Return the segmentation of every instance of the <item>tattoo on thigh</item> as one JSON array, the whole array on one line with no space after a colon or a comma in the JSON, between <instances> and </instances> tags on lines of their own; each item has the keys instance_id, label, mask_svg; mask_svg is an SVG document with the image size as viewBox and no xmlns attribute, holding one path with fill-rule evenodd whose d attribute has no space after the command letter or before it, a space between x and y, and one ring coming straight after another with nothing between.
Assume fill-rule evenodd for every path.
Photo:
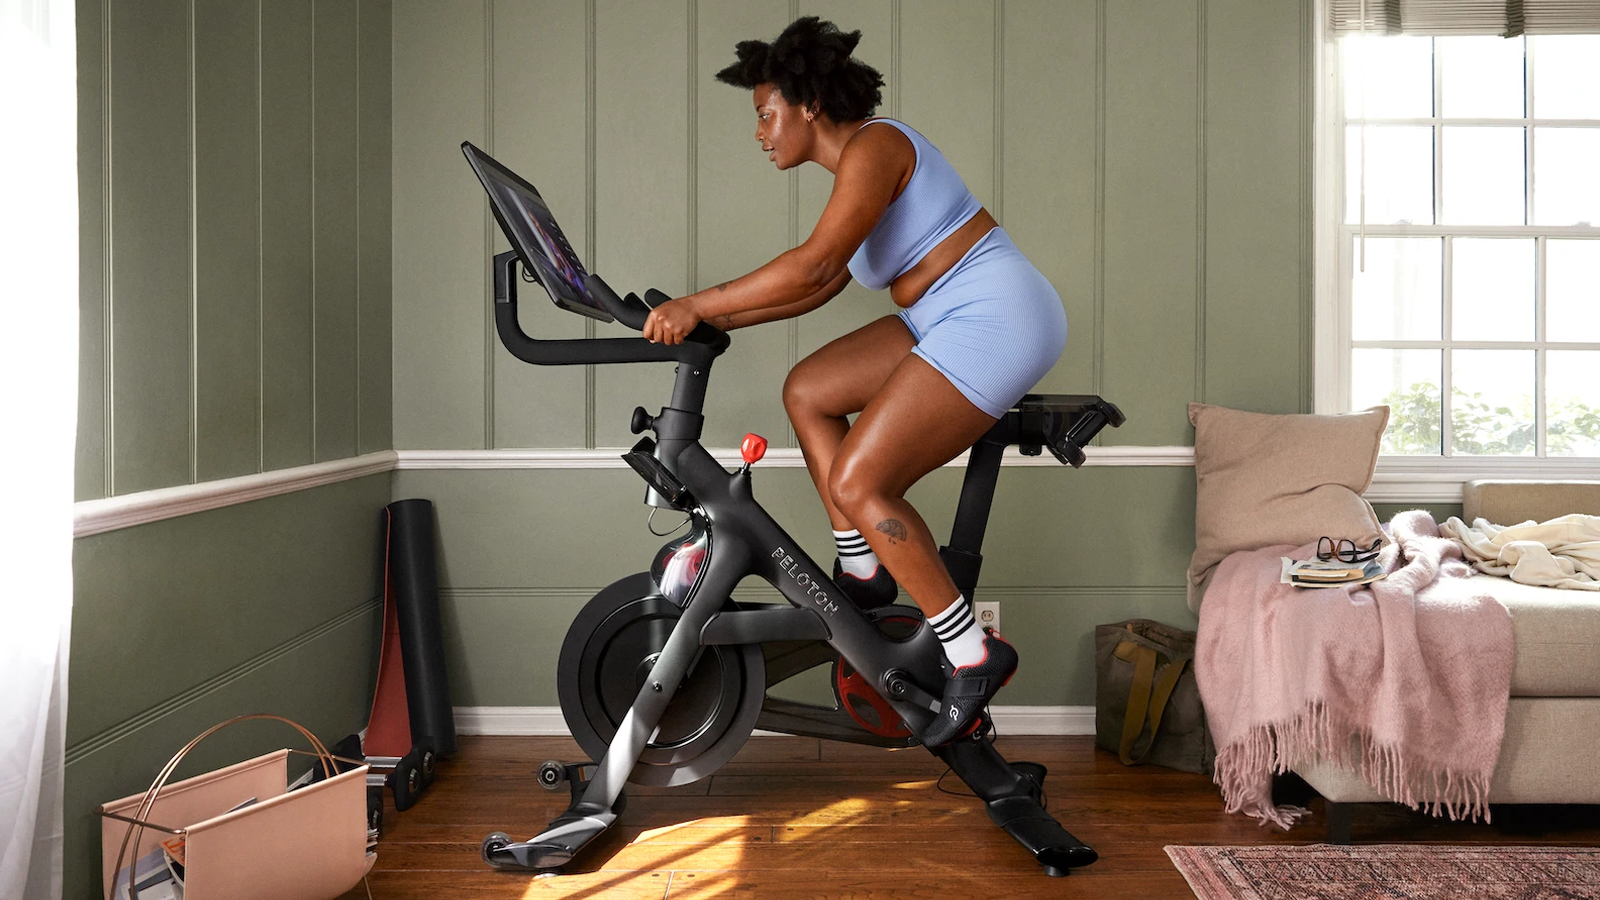
<instances>
[{"instance_id":1,"label":"tattoo on thigh","mask_svg":"<svg viewBox=\"0 0 1600 900\"><path fill-rule=\"evenodd\" d=\"M877 524L876 529L889 537L891 542L900 541L905 541L907 537L907 530L903 523L895 519L886 519Z\"/></svg>"}]
</instances>

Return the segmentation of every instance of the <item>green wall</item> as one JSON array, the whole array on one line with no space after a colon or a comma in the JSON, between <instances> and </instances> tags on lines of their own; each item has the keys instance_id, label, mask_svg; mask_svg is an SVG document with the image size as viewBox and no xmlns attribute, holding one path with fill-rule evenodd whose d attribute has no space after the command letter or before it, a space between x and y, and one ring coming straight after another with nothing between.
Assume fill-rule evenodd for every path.
<instances>
[{"instance_id":1,"label":"green wall","mask_svg":"<svg viewBox=\"0 0 1600 900\"><path fill-rule=\"evenodd\" d=\"M926 132L1061 293L1073 327L1067 353L1039 390L1103 393L1130 415L1107 443L1149 447L1191 443L1184 407L1191 398L1273 413L1310 409L1310 23L1303 5L1256 0L1055 0L803 2L780 0L437 1L335 0L79 2L83 293L78 497L92 499L384 450L621 447L631 407L666 401L667 366L537 369L513 360L496 344L488 314L488 258L502 245L457 144L470 138L540 184L584 258L618 287L683 293L745 272L803 239L825 204L831 178L817 167L777 174L752 148L749 96L711 81L739 39L774 36L793 16L814 12L866 33L858 53L887 75L883 109ZM457 705L554 705L553 652L577 607L599 587L642 566L659 541L645 530L641 485L628 469L404 470L78 540L68 748L69 898L94 896L99 843L92 805L139 789L179 743L240 710L278 708L332 739L361 726L376 659L377 509L395 497L428 496L438 504L441 578L452 681ZM1014 468L1002 471L979 596L997 600L1024 664L1002 703L1091 703L1090 628L1139 615L1192 627L1181 585L1193 535L1193 472L1186 467ZM892 309L886 298L855 288L807 318L739 333L712 381L706 444L728 447L750 430L792 447L778 396L787 369L821 344ZM815 556L828 555L827 523L802 469L759 468L761 498ZM945 468L910 495L939 535L947 530L962 472ZM538 303L524 304L524 327L545 338L622 333ZM204 768L289 741L267 728L218 737L193 763Z\"/></svg>"},{"instance_id":2,"label":"green wall","mask_svg":"<svg viewBox=\"0 0 1600 900\"><path fill-rule=\"evenodd\" d=\"M81 333L77 497L85 500L337 459L392 447L390 348L390 20L387 0L78 0Z\"/></svg>"},{"instance_id":3,"label":"green wall","mask_svg":"<svg viewBox=\"0 0 1600 900\"><path fill-rule=\"evenodd\" d=\"M439 510L441 605L453 698L457 706L555 706L555 659L567 627L581 604L609 582L645 568L662 539L648 533L641 481L610 470L483 472L400 471L396 476L396 497L431 497ZM1020 467L1003 470L997 489L978 598L1001 603L1002 629L1022 654L1022 666L1000 701L1005 704L1084 705L1093 703L1092 628L1096 624L1146 616L1193 628L1180 578L1192 548L1193 477L1191 469L1066 468ZM829 527L804 469L756 467L755 495L814 558L832 559ZM908 495L937 534L947 534L963 470L947 467L931 474ZM777 598L774 590L757 579L736 591L752 599ZM1115 517L1083 512L1121 508ZM657 518L657 528L678 517L669 513Z\"/></svg>"},{"instance_id":4,"label":"green wall","mask_svg":"<svg viewBox=\"0 0 1600 900\"><path fill-rule=\"evenodd\" d=\"M1191 444L1185 404L1196 399L1266 412L1310 410L1310 6L1261 0L974 0L545 2L398 2L394 14L394 435L397 449L626 447L630 409L667 401L670 366L539 368L519 363L496 344L488 311L488 258L504 245L457 145L470 139L539 185L582 257L618 289L682 294L746 272L803 240L825 205L832 177L816 166L779 174L755 151L749 93L713 82L739 39L774 37L795 15L816 13L864 34L856 54L886 74L884 113L904 119L928 135L1061 294L1072 326L1067 351L1040 391L1103 393L1130 417L1105 443L1156 446ZM637 476L623 469L401 470L395 496L429 496L439 507L443 598L457 705L554 705L553 655L576 609L603 584L643 567L660 540L648 535ZM980 596L1001 601L1003 630L1021 644L1022 668L1001 703L1090 704L1092 625L1142 615L1192 627L1181 584L1193 541L1193 470L1183 467L1005 468L1000 479ZM738 332L711 380L705 443L730 448L748 430L793 447L779 397L788 368L824 342L893 310L886 297L856 287L804 318ZM815 556L831 557L826 520L803 469L758 468L760 497ZM627 333L556 309L535 296L522 310L524 328L540 338ZM941 538L953 513L961 472L951 468L929 476L911 496Z\"/></svg>"},{"instance_id":5,"label":"green wall","mask_svg":"<svg viewBox=\"0 0 1600 900\"><path fill-rule=\"evenodd\" d=\"M1310 408L1310 23L1303 5L1254 0L1127 2L1044 0L794 3L783 0L675 0L671 2L413 2L396 3L394 26L395 441L398 449L623 446L630 409L663 393L664 366L535 369L511 358L494 340L488 302L488 258L504 244L457 145L470 139L539 185L581 256L618 288L685 293L748 271L804 239L826 202L832 177L814 164L780 174L754 148L749 94L712 81L738 39L774 36L795 13L818 13L865 33L856 53L887 76L883 113L902 117L927 134L1061 293L1072 327L1067 350L1040 390L1100 392L1121 404L1131 421L1107 441L1135 445L1182 445L1192 440L1184 407L1191 398L1276 413ZM787 434L778 392L789 368L805 353L893 308L885 296L856 287L808 316L740 333L714 380L707 444L734 447L744 431ZM524 326L537 337L627 333L536 302L525 304Z\"/></svg>"},{"instance_id":6,"label":"green wall","mask_svg":"<svg viewBox=\"0 0 1600 900\"><path fill-rule=\"evenodd\" d=\"M66 899L98 897L100 844L96 805L144 790L173 753L209 726L243 713L272 712L298 721L329 743L364 727L377 665L381 580L380 510L389 502L392 475L383 474L78 539L74 556L74 599L66 757ZM275 723L247 723L219 734L198 749L178 775L184 777L284 746L304 749L301 736Z\"/></svg>"},{"instance_id":7,"label":"green wall","mask_svg":"<svg viewBox=\"0 0 1600 900\"><path fill-rule=\"evenodd\" d=\"M390 201L391 22L389 0L78 0L81 236L80 377L77 496L90 500L334 460L392 448ZM392 496L392 474L382 474L77 539L67 731L65 898L100 897L99 803L144 790L172 753L205 728L237 714L269 710L297 720L330 742L362 727L371 695L378 640L379 513ZM179 777L301 741L284 727L250 722L202 744Z\"/></svg>"}]
</instances>

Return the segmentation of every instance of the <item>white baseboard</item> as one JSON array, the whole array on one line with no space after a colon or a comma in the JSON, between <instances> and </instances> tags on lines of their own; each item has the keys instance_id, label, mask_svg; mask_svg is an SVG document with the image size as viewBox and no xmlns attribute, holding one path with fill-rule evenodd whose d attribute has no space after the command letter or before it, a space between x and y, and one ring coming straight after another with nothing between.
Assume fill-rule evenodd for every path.
<instances>
[{"instance_id":1,"label":"white baseboard","mask_svg":"<svg viewBox=\"0 0 1600 900\"><path fill-rule=\"evenodd\" d=\"M559 707L455 707L454 712L457 733L463 735L536 736L562 736L570 734ZM1095 731L1095 712L1093 706L992 706L991 711L997 731L1003 735L1092 735Z\"/></svg>"},{"instance_id":2,"label":"white baseboard","mask_svg":"<svg viewBox=\"0 0 1600 900\"><path fill-rule=\"evenodd\" d=\"M1093 706L996 706L989 707L995 726L1001 735L1095 735L1095 710Z\"/></svg>"},{"instance_id":3,"label":"white baseboard","mask_svg":"<svg viewBox=\"0 0 1600 900\"><path fill-rule=\"evenodd\" d=\"M563 736L570 734L558 705L547 707L454 707L454 717L457 735L485 735L508 736L514 735Z\"/></svg>"}]
</instances>

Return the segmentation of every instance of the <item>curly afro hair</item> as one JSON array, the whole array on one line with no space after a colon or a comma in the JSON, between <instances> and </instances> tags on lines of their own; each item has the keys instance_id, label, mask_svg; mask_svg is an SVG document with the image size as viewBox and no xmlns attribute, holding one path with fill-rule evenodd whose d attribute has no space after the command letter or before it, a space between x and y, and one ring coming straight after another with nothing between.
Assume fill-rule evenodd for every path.
<instances>
[{"instance_id":1,"label":"curly afro hair","mask_svg":"<svg viewBox=\"0 0 1600 900\"><path fill-rule=\"evenodd\" d=\"M812 15L795 20L771 43L757 40L741 41L736 46L737 62L716 73L717 81L749 90L767 82L775 85L790 104L816 108L835 122L852 122L870 117L882 100L883 77L879 71L849 56L862 37L859 30L844 34L833 24Z\"/></svg>"}]
</instances>

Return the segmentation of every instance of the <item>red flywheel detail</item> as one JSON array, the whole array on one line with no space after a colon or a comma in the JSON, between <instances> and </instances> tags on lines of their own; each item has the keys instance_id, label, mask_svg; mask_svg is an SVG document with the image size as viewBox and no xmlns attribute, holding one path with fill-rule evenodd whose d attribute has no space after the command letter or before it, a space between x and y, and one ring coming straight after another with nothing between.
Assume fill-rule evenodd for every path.
<instances>
[{"instance_id":1,"label":"red flywheel detail","mask_svg":"<svg viewBox=\"0 0 1600 900\"><path fill-rule=\"evenodd\" d=\"M835 689L842 707L856 723L872 734L892 738L910 737L912 733L911 729L889 703L876 692L864 676L841 658L835 666Z\"/></svg>"}]
</instances>

